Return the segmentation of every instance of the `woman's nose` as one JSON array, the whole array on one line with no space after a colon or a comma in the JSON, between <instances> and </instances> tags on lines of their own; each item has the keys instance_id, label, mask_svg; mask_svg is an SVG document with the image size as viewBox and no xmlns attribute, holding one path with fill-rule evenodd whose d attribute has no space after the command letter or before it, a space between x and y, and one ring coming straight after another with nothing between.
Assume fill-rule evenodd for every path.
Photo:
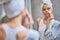
<instances>
[{"instance_id":1,"label":"woman's nose","mask_svg":"<svg viewBox=\"0 0 60 40\"><path fill-rule=\"evenodd\" d=\"M47 8L46 11L47 12L48 12Z\"/></svg>"}]
</instances>

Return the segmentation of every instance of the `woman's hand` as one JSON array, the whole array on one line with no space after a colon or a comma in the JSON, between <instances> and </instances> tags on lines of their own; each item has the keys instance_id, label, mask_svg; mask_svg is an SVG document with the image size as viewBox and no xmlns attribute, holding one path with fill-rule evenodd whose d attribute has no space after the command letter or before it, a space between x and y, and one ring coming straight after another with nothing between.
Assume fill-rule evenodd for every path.
<instances>
[{"instance_id":1,"label":"woman's hand","mask_svg":"<svg viewBox=\"0 0 60 40\"><path fill-rule=\"evenodd\" d=\"M50 25L50 22L54 17L52 13L50 13L50 15L48 19L46 21L46 30L48 30Z\"/></svg>"},{"instance_id":2,"label":"woman's hand","mask_svg":"<svg viewBox=\"0 0 60 40\"><path fill-rule=\"evenodd\" d=\"M24 9L24 11L22 15L23 18L27 17L30 21L30 24L34 24L33 18L32 17L26 9Z\"/></svg>"},{"instance_id":3,"label":"woman's hand","mask_svg":"<svg viewBox=\"0 0 60 40\"><path fill-rule=\"evenodd\" d=\"M34 24L33 18L32 17L26 9L26 15L30 21L30 24Z\"/></svg>"},{"instance_id":4,"label":"woman's hand","mask_svg":"<svg viewBox=\"0 0 60 40\"><path fill-rule=\"evenodd\" d=\"M53 19L54 19L54 15L51 13L49 13L50 15L48 19L46 20L50 20L49 21Z\"/></svg>"}]
</instances>

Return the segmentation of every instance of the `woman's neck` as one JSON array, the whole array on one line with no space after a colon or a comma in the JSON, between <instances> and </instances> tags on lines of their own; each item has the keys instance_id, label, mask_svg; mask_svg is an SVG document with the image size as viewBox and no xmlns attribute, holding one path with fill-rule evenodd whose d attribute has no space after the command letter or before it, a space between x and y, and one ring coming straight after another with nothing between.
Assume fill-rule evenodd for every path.
<instances>
[{"instance_id":1,"label":"woman's neck","mask_svg":"<svg viewBox=\"0 0 60 40\"><path fill-rule=\"evenodd\" d=\"M44 20L47 20L48 18L49 17L44 17Z\"/></svg>"},{"instance_id":2,"label":"woman's neck","mask_svg":"<svg viewBox=\"0 0 60 40\"><path fill-rule=\"evenodd\" d=\"M18 27L22 25L21 22L22 24L22 17L20 16L21 17L17 17L8 22L7 21L8 26L9 26L13 28Z\"/></svg>"}]
</instances>

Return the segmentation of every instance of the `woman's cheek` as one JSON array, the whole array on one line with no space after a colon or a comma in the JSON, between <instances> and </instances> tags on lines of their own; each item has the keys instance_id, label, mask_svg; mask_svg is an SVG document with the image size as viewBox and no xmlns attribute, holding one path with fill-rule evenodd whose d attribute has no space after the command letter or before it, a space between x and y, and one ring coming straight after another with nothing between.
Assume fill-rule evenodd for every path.
<instances>
[{"instance_id":1,"label":"woman's cheek","mask_svg":"<svg viewBox=\"0 0 60 40\"><path fill-rule=\"evenodd\" d=\"M47 12L43 11L43 14L46 15L46 13Z\"/></svg>"},{"instance_id":2,"label":"woman's cheek","mask_svg":"<svg viewBox=\"0 0 60 40\"><path fill-rule=\"evenodd\" d=\"M50 10L47 12L52 13L52 11Z\"/></svg>"}]
</instances>

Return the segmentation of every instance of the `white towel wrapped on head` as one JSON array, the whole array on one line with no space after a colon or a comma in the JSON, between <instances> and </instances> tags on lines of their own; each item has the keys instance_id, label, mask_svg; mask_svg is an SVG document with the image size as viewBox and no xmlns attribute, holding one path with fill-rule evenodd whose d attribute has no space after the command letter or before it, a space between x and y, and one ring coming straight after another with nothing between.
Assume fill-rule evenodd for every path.
<instances>
[{"instance_id":1,"label":"white towel wrapped on head","mask_svg":"<svg viewBox=\"0 0 60 40\"><path fill-rule=\"evenodd\" d=\"M4 17L5 15L9 18L12 18L20 14L23 10L25 6L24 0L8 0L10 1L6 0L7 1L3 0L2 1L0 0L0 10L1 12L0 13L1 17L0 15L1 18L0 19ZM4 4L5 3L7 4Z\"/></svg>"},{"instance_id":2,"label":"white towel wrapped on head","mask_svg":"<svg viewBox=\"0 0 60 40\"><path fill-rule=\"evenodd\" d=\"M51 7L53 10L52 5L52 4L51 0L42 0L42 7L44 3L45 3Z\"/></svg>"}]
</instances>

